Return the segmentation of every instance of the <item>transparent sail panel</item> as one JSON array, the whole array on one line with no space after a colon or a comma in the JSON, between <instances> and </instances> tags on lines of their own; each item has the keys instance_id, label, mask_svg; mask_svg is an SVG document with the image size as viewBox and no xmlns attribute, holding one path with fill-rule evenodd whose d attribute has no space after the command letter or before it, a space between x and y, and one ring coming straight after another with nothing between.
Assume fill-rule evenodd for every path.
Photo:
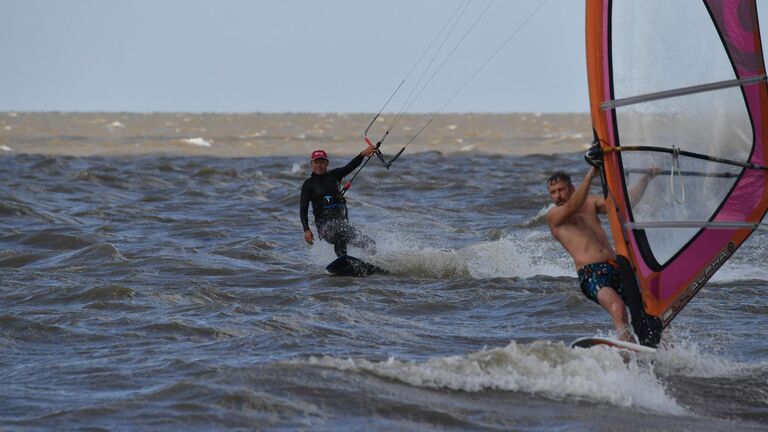
<instances>
[{"instance_id":1,"label":"transparent sail panel","mask_svg":"<svg viewBox=\"0 0 768 432\"><path fill-rule=\"evenodd\" d=\"M716 28L702 0L618 0L613 2L611 46L614 98L618 99L736 79L736 75ZM616 109L616 124L620 147L645 146L672 148L742 162L748 161L753 144L753 133L741 88L737 86L630 105ZM711 219L734 185L741 168L680 156L676 166L671 154L646 152L622 152L620 156L623 164L632 217L635 222L704 221ZM683 248L700 229L646 229L645 233L656 262L663 265ZM643 180L654 170L661 171L643 190Z\"/></svg>"},{"instance_id":2,"label":"transparent sail panel","mask_svg":"<svg viewBox=\"0 0 768 432\"><path fill-rule=\"evenodd\" d=\"M699 0L615 0L613 4L611 33L614 98L621 98L715 82L736 79L724 48L703 1Z\"/></svg>"},{"instance_id":3,"label":"transparent sail panel","mask_svg":"<svg viewBox=\"0 0 768 432\"><path fill-rule=\"evenodd\" d=\"M644 103L617 109L617 126L621 147L644 146L674 148L700 154L742 162L748 161L753 142L752 129L740 89L736 87L722 90ZM711 218L726 198L741 171L740 167L678 155L676 164L673 155L665 153L628 151L621 154L630 206L634 222L683 221L705 221ZM662 265L673 256L697 233L697 229L658 229L645 231L654 257Z\"/></svg>"},{"instance_id":4,"label":"transparent sail panel","mask_svg":"<svg viewBox=\"0 0 768 432\"><path fill-rule=\"evenodd\" d=\"M617 108L616 112L620 143L621 147L636 146L652 146L678 149L741 162L748 162L753 145L753 132L741 89L736 87L716 91L683 96ZM668 166L671 155L659 155L660 158L665 158Z\"/></svg>"},{"instance_id":5,"label":"transparent sail panel","mask_svg":"<svg viewBox=\"0 0 768 432\"><path fill-rule=\"evenodd\" d=\"M683 157L679 158L681 174L671 168L671 157L648 153L624 154L623 159L626 165L645 167L644 169L631 169L626 176L634 222L690 221L708 221L721 204L724 197L732 187L740 170L736 167ZM683 247L699 230L697 229L676 228L674 229L646 229L645 234L652 252L656 261L663 265ZM663 167L661 173L649 181L649 174L640 174L644 170L648 173L653 166ZM647 189L643 190L644 183L647 183Z\"/></svg>"}]
</instances>

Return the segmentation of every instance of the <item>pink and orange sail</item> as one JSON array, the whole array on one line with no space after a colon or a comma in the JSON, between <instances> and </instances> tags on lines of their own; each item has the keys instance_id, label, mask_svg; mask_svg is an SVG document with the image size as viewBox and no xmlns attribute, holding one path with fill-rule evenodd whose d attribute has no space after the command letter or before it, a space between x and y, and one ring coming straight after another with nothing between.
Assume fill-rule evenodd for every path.
<instances>
[{"instance_id":1,"label":"pink and orange sail","mask_svg":"<svg viewBox=\"0 0 768 432\"><path fill-rule=\"evenodd\" d=\"M643 344L655 346L662 331L755 229L766 229L762 221L768 208L768 90L755 0L586 0L586 46L591 114L595 137L603 151L603 179L614 243L638 290L637 304L630 304L635 329Z\"/></svg>"}]
</instances>

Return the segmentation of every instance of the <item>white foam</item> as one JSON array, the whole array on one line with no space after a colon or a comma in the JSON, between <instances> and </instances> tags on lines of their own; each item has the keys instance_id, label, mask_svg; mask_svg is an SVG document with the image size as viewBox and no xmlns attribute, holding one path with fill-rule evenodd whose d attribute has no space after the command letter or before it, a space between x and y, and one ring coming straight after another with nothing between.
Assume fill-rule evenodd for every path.
<instances>
[{"instance_id":1,"label":"white foam","mask_svg":"<svg viewBox=\"0 0 768 432\"><path fill-rule=\"evenodd\" d=\"M438 246L429 245L412 232L398 229L379 230L375 228L366 228L366 234L376 242L377 255L366 256L365 252L352 247L349 248L349 253L371 262L395 274L442 279L445 278L468 277L479 279L516 277L521 278L529 278L542 275L555 277L570 276L575 277L572 261L557 243L552 241L548 232L541 232L533 230L519 229L498 239L475 243L459 249L442 248ZM309 261L318 266L325 266L335 258L332 247L324 241L316 239L315 246L310 254Z\"/></svg>"},{"instance_id":2,"label":"white foam","mask_svg":"<svg viewBox=\"0 0 768 432\"><path fill-rule=\"evenodd\" d=\"M13 149L5 145L1 145L3 146L0 146L0 151L6 152L10 152L14 150Z\"/></svg>"},{"instance_id":3,"label":"white foam","mask_svg":"<svg viewBox=\"0 0 768 432\"><path fill-rule=\"evenodd\" d=\"M201 137L195 137L197 138L192 138L184 139L183 141L188 144L201 147L211 147L212 144L208 141Z\"/></svg>"},{"instance_id":4,"label":"white foam","mask_svg":"<svg viewBox=\"0 0 768 432\"><path fill-rule=\"evenodd\" d=\"M542 275L558 277L565 276L574 276L573 264L570 259L557 243L551 241L548 233L523 230L518 230L496 241L484 242L473 245L468 248L468 268L471 275L476 278L511 277L529 278Z\"/></svg>"},{"instance_id":5,"label":"white foam","mask_svg":"<svg viewBox=\"0 0 768 432\"><path fill-rule=\"evenodd\" d=\"M9 131L13 129L13 127L9 125L5 125L7 126L4 126L4 130Z\"/></svg>"},{"instance_id":6,"label":"white foam","mask_svg":"<svg viewBox=\"0 0 768 432\"><path fill-rule=\"evenodd\" d=\"M513 341L508 346L481 351L462 356L435 357L423 362L400 360L392 357L385 361L371 361L364 359L341 359L329 356L308 358L307 362L312 365L342 370L371 373L375 375L421 387L440 388L469 392L492 390L523 392L551 398L584 400L681 416L687 412L679 405L649 368L641 366L632 359L627 364L617 350L600 348L586 349L572 349L560 343L538 341L528 344L518 344Z\"/></svg>"},{"instance_id":7,"label":"white foam","mask_svg":"<svg viewBox=\"0 0 768 432\"><path fill-rule=\"evenodd\" d=\"M301 173L303 170L301 164L294 163L291 168L290 173L290 174L295 175Z\"/></svg>"},{"instance_id":8,"label":"white foam","mask_svg":"<svg viewBox=\"0 0 768 432\"><path fill-rule=\"evenodd\" d=\"M528 278L542 275L549 276L573 276L572 261L557 243L551 241L548 232L540 232L533 230L518 229L495 240L478 242L456 250L450 250L419 246L413 235L404 240L400 234L388 234L387 238L396 242L387 248L400 255L397 271L402 268L416 270L420 269L436 276L468 276L476 279L517 277Z\"/></svg>"},{"instance_id":9,"label":"white foam","mask_svg":"<svg viewBox=\"0 0 768 432\"><path fill-rule=\"evenodd\" d=\"M430 247L418 248L420 249L398 252L385 251L379 254L380 258L378 265L396 274L424 276L438 279L470 276L465 256L459 251L447 249L438 249Z\"/></svg>"},{"instance_id":10,"label":"white foam","mask_svg":"<svg viewBox=\"0 0 768 432\"><path fill-rule=\"evenodd\" d=\"M320 271L324 271L325 266L332 262L337 258L332 245L318 238L317 232L314 226L311 227L314 238L314 244L309 249L309 257L308 262L312 267L316 267Z\"/></svg>"},{"instance_id":11,"label":"white foam","mask_svg":"<svg viewBox=\"0 0 768 432\"><path fill-rule=\"evenodd\" d=\"M110 129L121 129L126 127L121 123L118 121L113 121L113 122L107 125L106 127Z\"/></svg>"},{"instance_id":12,"label":"white foam","mask_svg":"<svg viewBox=\"0 0 768 432\"><path fill-rule=\"evenodd\" d=\"M663 374L700 378L730 378L754 375L762 370L768 369L768 360L756 363L742 363L720 356L717 352L717 342L696 340L688 334L682 333L679 327L665 331L661 347L654 356L656 370ZM700 349L704 345L704 350Z\"/></svg>"}]
</instances>

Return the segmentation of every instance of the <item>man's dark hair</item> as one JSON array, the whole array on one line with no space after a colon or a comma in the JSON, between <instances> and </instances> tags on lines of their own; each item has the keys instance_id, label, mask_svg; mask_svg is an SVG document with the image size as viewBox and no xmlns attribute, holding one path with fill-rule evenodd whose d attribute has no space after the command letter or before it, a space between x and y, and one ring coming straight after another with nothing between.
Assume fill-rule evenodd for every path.
<instances>
[{"instance_id":1,"label":"man's dark hair","mask_svg":"<svg viewBox=\"0 0 768 432\"><path fill-rule=\"evenodd\" d=\"M569 175L561 171L558 171L551 175L547 180L547 184L549 185L553 185L560 181L561 181L569 185L573 184Z\"/></svg>"}]
</instances>

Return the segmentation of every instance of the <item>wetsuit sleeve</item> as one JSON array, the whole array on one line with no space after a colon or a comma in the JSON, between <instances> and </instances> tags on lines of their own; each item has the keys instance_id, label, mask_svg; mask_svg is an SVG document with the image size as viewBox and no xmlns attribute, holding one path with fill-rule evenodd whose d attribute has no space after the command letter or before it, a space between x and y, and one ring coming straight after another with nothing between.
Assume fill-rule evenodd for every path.
<instances>
[{"instance_id":1,"label":"wetsuit sleeve","mask_svg":"<svg viewBox=\"0 0 768 432\"><path fill-rule=\"evenodd\" d=\"M310 187L306 181L302 186L301 192L300 205L300 218L304 232L309 229L308 218L308 211L310 199Z\"/></svg>"},{"instance_id":2,"label":"wetsuit sleeve","mask_svg":"<svg viewBox=\"0 0 768 432\"><path fill-rule=\"evenodd\" d=\"M359 154L348 163L348 164L344 166L330 171L338 180L340 180L349 174L361 164L365 157Z\"/></svg>"}]
</instances>

